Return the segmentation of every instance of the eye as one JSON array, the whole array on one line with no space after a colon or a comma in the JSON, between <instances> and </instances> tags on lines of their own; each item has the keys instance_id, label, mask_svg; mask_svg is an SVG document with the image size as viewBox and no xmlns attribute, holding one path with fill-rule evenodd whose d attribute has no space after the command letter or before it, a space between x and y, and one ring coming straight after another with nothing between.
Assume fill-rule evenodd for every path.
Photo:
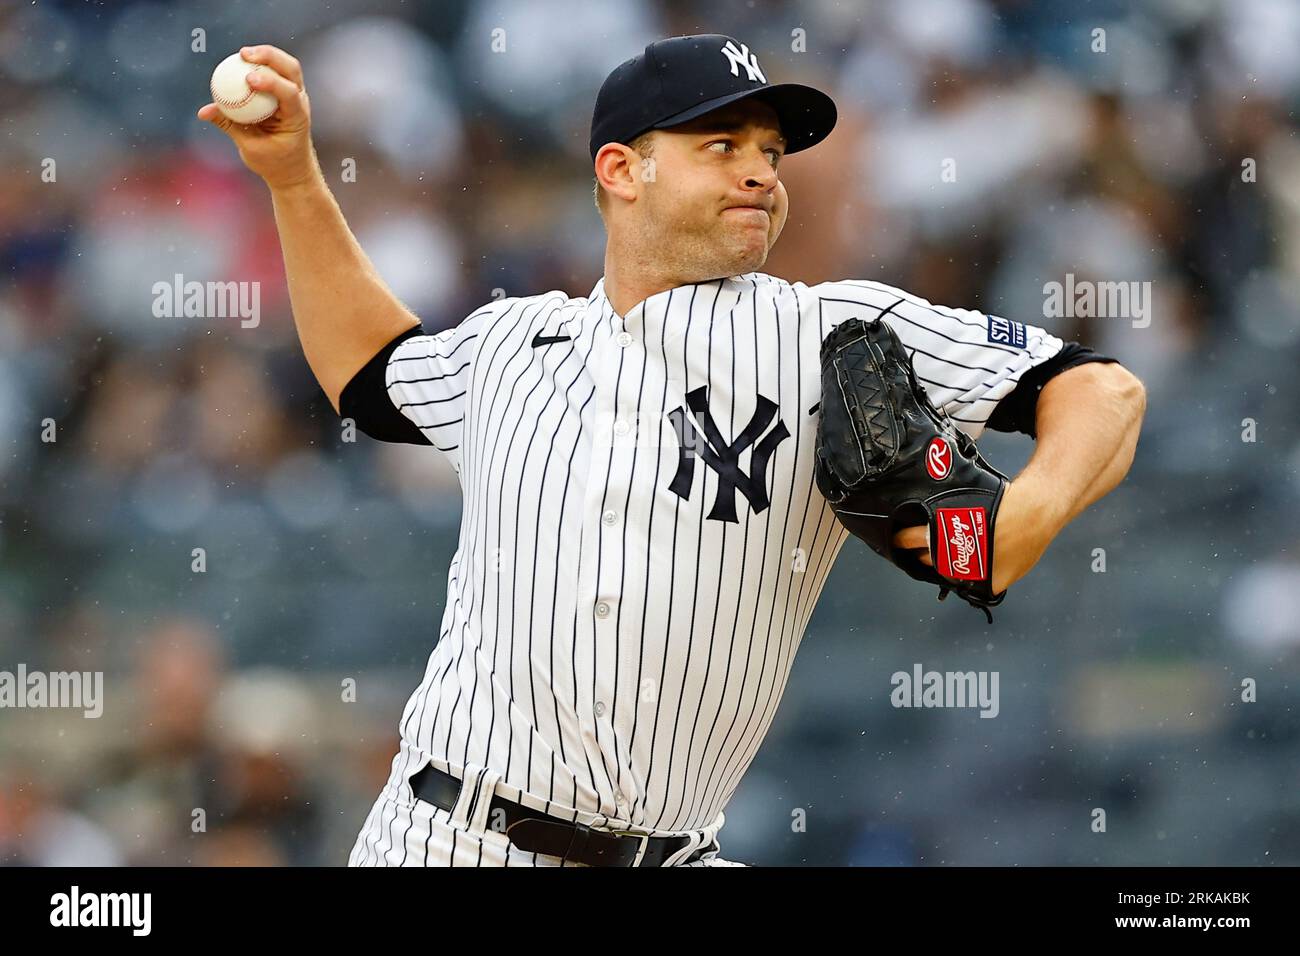
<instances>
[{"instance_id":1,"label":"eye","mask_svg":"<svg viewBox=\"0 0 1300 956\"><path fill-rule=\"evenodd\" d=\"M732 140L718 140L708 144L708 148L712 150L718 146L723 146L729 149L735 148ZM715 150L713 151L717 152L719 151Z\"/></svg>"},{"instance_id":2,"label":"eye","mask_svg":"<svg viewBox=\"0 0 1300 956\"><path fill-rule=\"evenodd\" d=\"M774 168L777 166L783 154L781 150L775 148L771 148L765 151L772 157L771 161Z\"/></svg>"}]
</instances>

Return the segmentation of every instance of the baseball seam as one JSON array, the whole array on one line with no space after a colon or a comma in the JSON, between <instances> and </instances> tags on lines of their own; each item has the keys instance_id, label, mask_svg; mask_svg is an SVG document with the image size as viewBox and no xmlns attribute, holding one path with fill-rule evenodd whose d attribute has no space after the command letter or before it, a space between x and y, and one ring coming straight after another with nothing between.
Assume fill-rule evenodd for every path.
<instances>
[{"instance_id":1,"label":"baseball seam","mask_svg":"<svg viewBox=\"0 0 1300 956\"><path fill-rule=\"evenodd\" d=\"M250 103L259 91L249 88L248 94L239 100L231 100L220 96L212 85L214 81L210 81L210 92L216 105L232 108L240 108ZM250 64L250 71L263 69L260 64ZM266 116L270 116L276 110L272 109ZM278 100L276 105L278 109Z\"/></svg>"}]
</instances>

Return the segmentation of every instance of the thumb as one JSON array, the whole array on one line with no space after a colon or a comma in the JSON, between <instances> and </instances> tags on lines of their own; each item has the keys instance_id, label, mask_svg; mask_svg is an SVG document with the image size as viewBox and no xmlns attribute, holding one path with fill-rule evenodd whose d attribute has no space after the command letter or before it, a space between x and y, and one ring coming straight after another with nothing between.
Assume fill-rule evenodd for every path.
<instances>
[{"instance_id":1,"label":"thumb","mask_svg":"<svg viewBox=\"0 0 1300 956\"><path fill-rule=\"evenodd\" d=\"M209 103L198 110L196 115L198 119L208 122L229 135L234 124L220 109L215 103Z\"/></svg>"}]
</instances>

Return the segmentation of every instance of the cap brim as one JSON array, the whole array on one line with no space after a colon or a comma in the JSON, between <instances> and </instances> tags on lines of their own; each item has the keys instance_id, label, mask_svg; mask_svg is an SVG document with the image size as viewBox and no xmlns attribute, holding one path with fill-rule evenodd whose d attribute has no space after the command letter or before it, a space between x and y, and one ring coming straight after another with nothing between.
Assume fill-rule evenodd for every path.
<instances>
[{"instance_id":1,"label":"cap brim","mask_svg":"<svg viewBox=\"0 0 1300 956\"><path fill-rule=\"evenodd\" d=\"M833 129L837 120L837 110L833 100L820 90L800 84L782 83L730 94L706 101L656 123L653 128L662 129L682 124L731 103L753 97L768 103L776 112L787 143L785 151L787 155L809 148L825 139Z\"/></svg>"}]
</instances>

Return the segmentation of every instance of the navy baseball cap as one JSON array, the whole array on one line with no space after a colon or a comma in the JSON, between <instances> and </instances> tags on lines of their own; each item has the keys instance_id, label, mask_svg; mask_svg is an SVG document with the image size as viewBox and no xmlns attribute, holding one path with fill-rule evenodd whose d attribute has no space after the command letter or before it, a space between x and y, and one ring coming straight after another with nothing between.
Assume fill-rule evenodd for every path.
<instances>
[{"instance_id":1,"label":"navy baseball cap","mask_svg":"<svg viewBox=\"0 0 1300 956\"><path fill-rule=\"evenodd\" d=\"M593 161L602 146L610 142L627 143L646 131L671 127L738 100L755 97L773 107L787 141L786 154L806 149L823 140L833 129L838 113L831 97L812 87L790 83L770 85L756 58L746 45L726 35L705 34L669 38L648 44L642 53L617 66L604 81L596 98L590 133L590 150Z\"/></svg>"}]
</instances>

